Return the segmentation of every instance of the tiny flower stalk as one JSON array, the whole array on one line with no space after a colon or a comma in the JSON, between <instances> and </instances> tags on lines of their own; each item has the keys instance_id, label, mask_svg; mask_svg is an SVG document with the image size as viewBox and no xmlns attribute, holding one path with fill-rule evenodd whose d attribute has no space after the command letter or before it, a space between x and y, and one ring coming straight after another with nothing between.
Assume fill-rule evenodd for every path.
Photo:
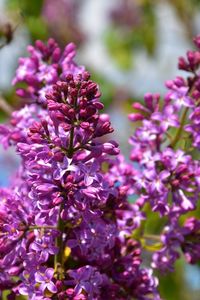
<instances>
[{"instance_id":1,"label":"tiny flower stalk","mask_svg":"<svg viewBox=\"0 0 200 300\"><path fill-rule=\"evenodd\" d=\"M40 230L38 229L46 230L53 229L51 230L55 230L58 228L54 226L30 226L26 229L29 230Z\"/></svg>"},{"instance_id":2,"label":"tiny flower stalk","mask_svg":"<svg viewBox=\"0 0 200 300\"><path fill-rule=\"evenodd\" d=\"M143 246L145 250L152 252L158 251L162 249L163 245L160 239L160 236L151 234L144 234L143 239Z\"/></svg>"}]
</instances>

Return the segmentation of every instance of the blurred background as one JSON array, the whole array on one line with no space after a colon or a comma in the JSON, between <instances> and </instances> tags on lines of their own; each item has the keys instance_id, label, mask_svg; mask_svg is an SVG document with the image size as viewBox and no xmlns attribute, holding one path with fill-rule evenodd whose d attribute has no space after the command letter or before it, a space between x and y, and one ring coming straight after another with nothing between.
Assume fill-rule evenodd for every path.
<instances>
[{"instance_id":1,"label":"blurred background","mask_svg":"<svg viewBox=\"0 0 200 300\"><path fill-rule=\"evenodd\" d=\"M92 74L92 79L99 83L106 112L110 113L112 123L115 130L114 137L119 141L123 153L128 156L129 147L127 142L133 128L127 119L127 115L131 110L131 104L134 100L141 101L145 92L159 92L162 96L165 92L164 82L168 79L172 79L179 74L177 67L177 58L193 47L191 38L200 32L200 0L53 0L0 0L0 121L4 122L10 110L20 106L20 101L15 95L11 83L17 65L18 57L26 55L26 46L38 39L45 41L50 37L54 37L62 48L69 42L74 42L77 46L78 53L76 61L87 68ZM175 273L160 276L160 289L163 299L170 300L200 300L200 267L186 266L182 259L177 264ZM5 154L1 148L0 153L0 185L7 185L7 175L17 166L12 152Z\"/></svg>"}]
</instances>

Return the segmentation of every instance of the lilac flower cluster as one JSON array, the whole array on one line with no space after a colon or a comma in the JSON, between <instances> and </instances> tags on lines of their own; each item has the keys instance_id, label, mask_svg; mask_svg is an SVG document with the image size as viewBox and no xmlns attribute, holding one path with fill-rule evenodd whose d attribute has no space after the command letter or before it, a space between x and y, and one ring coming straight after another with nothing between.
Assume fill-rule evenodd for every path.
<instances>
[{"instance_id":1,"label":"lilac flower cluster","mask_svg":"<svg viewBox=\"0 0 200 300\"><path fill-rule=\"evenodd\" d=\"M32 100L35 102L44 103L46 102L46 92L50 90L53 84L54 84L60 79L64 79L66 75L71 74L77 74L85 69L84 68L76 65L73 59L76 53L75 50L75 45L72 43L67 45L62 54L61 50L53 39L49 39L47 46L40 41L36 41L35 46L28 46L29 57L21 58L19 60L19 66L16 72L16 76L13 80L13 84L20 83L27 83L27 89L19 88L17 90L17 94L22 97Z\"/></svg>"},{"instance_id":2,"label":"lilac flower cluster","mask_svg":"<svg viewBox=\"0 0 200 300\"><path fill-rule=\"evenodd\" d=\"M91 80L88 72L74 63L75 48L72 44L68 45L62 54L55 41L49 40L46 45L39 41L33 46L28 46L29 57L21 58L13 84L23 84L23 88L17 89L17 93L28 101L25 106L12 114L9 123L0 127L1 141L5 148L14 146L21 160L20 168L13 177L10 188L0 188L0 298L6 289L11 291L7 299L16 299L20 294L29 300L66 299L142 299L161 299L157 290L158 280L153 276L151 268L142 266L141 251L141 243L133 235L141 226L145 218L141 203L130 204L128 200L135 190L135 178L138 173L120 154L117 143L104 137L113 132L108 115L99 113L102 107L98 85ZM188 243L181 244L187 256L191 255L189 237L199 226L193 221L185 225Z\"/></svg>"},{"instance_id":3,"label":"lilac flower cluster","mask_svg":"<svg viewBox=\"0 0 200 300\"><path fill-rule=\"evenodd\" d=\"M199 73L200 59L200 35L193 40L198 49L195 51L188 51L186 58L181 57L179 60L179 69L183 70L189 73L187 80L180 76L173 80L166 82L167 92L163 99L157 94L146 94L144 100L144 105L136 102L133 105L134 112L129 115L129 119L134 122L139 121L141 125L138 126L130 140L133 149L131 155L131 160L138 163L140 171L134 176L135 182L134 187L136 192L140 197L139 201L142 211L145 211L147 217L151 210L165 220L164 225L160 229L160 235L156 236L143 231L144 237L148 238L155 241L159 240L158 251L153 250L152 261L152 267L157 268L162 271L173 270L175 261L180 257L181 249L185 256L188 263L195 263L200 260L199 249L199 224L200 220L194 217L191 218L191 213L197 209L200 192L200 164L198 152L199 148L200 133L199 128L199 115L200 77Z\"/></svg>"}]
</instances>

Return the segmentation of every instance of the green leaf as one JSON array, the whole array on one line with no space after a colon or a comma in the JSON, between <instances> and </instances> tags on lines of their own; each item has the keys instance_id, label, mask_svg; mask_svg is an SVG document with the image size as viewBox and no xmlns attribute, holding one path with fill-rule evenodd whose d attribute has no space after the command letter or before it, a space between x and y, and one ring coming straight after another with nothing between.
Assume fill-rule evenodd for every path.
<instances>
[{"instance_id":1,"label":"green leaf","mask_svg":"<svg viewBox=\"0 0 200 300\"><path fill-rule=\"evenodd\" d=\"M35 16L35 17L40 15L42 7L43 7L43 0L27 1L29 0L7 0L8 9L9 8L15 10L20 10L21 14L26 18L30 17L31 16Z\"/></svg>"}]
</instances>

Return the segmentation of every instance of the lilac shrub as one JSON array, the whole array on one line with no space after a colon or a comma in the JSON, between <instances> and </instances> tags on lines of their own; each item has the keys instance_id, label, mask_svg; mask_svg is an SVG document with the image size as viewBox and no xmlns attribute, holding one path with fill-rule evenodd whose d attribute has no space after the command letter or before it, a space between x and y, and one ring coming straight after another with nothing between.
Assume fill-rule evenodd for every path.
<instances>
[{"instance_id":1,"label":"lilac shrub","mask_svg":"<svg viewBox=\"0 0 200 300\"><path fill-rule=\"evenodd\" d=\"M24 99L26 105L17 111L13 112L8 123L0 126L1 142L5 148L13 146L22 161L8 188L0 188L0 297L4 296L4 291L9 291L8 300L16 299L20 294L29 300L66 299L112 299L118 300L137 299L142 300L161 299L158 290L158 280L154 275L154 269L164 272L173 270L174 264L182 251L188 263L196 263L200 258L200 220L190 214L197 209L200 188L200 165L196 151L199 146L199 135L198 124L200 81L198 70L200 62L200 51L188 52L187 59L181 58L178 66L192 74L186 79L179 77L173 81L167 82L168 92L162 101L159 95L146 94L144 104L133 103L134 112L129 115L130 120L141 122L130 139L133 148L130 163L119 152L118 144L106 136L113 131L108 115L100 112L103 108L99 88L85 69L74 62L75 46L69 43L62 53L54 40L50 39L46 45L39 41L28 47L29 56L21 59L12 84L17 84L17 94ZM163 220L158 234L148 232L146 224L152 211L158 223ZM145 251L150 251L150 261L144 262L142 258ZM139 195L134 204L128 200L133 195ZM200 38L195 38L195 43L200 50Z\"/></svg>"}]
</instances>

